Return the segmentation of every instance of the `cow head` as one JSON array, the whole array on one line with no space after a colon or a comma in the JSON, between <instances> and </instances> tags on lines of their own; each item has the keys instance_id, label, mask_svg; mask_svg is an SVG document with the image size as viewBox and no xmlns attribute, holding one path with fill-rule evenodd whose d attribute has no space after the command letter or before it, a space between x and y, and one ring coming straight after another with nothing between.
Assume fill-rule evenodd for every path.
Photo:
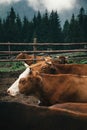
<instances>
[{"instance_id":1,"label":"cow head","mask_svg":"<svg viewBox=\"0 0 87 130\"><path fill-rule=\"evenodd\" d=\"M59 63L60 64L64 64L68 63L68 56L64 56L60 55L62 56L57 56L57 60Z\"/></svg>"},{"instance_id":2,"label":"cow head","mask_svg":"<svg viewBox=\"0 0 87 130\"><path fill-rule=\"evenodd\" d=\"M15 95L19 94L19 87L18 89L19 80L24 77L28 76L28 75L30 72L30 68L28 66L25 71L19 75L18 79L12 84L10 88L7 89L7 93L12 96L17 96Z\"/></svg>"},{"instance_id":3,"label":"cow head","mask_svg":"<svg viewBox=\"0 0 87 130\"><path fill-rule=\"evenodd\" d=\"M50 62L46 61L45 61L46 64L43 66L42 67L40 71L42 73L53 74L57 74L57 72L56 68L51 60Z\"/></svg>"},{"instance_id":4,"label":"cow head","mask_svg":"<svg viewBox=\"0 0 87 130\"><path fill-rule=\"evenodd\" d=\"M39 87L40 85L41 87L42 81L42 80L40 76L37 72L32 73L32 70L31 72L27 77L23 78L22 77L19 81L19 86L18 84L19 90L19 92L23 94L33 94L37 96L38 95Z\"/></svg>"}]
</instances>

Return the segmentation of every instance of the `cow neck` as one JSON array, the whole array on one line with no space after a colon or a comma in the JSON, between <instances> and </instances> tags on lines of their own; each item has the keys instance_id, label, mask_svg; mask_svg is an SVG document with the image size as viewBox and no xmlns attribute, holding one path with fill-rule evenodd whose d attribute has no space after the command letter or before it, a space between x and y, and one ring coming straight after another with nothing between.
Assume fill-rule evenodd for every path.
<instances>
[{"instance_id":1,"label":"cow neck","mask_svg":"<svg viewBox=\"0 0 87 130\"><path fill-rule=\"evenodd\" d=\"M50 96L50 94L51 93L47 92L47 88L45 83L46 79L46 77L43 77L46 75L42 74L41 76L43 81L42 84L43 82L42 91L43 103L45 106L50 106L51 104L49 100Z\"/></svg>"},{"instance_id":2,"label":"cow neck","mask_svg":"<svg viewBox=\"0 0 87 130\"><path fill-rule=\"evenodd\" d=\"M25 59L29 59L30 60L25 62L29 65L33 64L33 56L28 56L30 55L25 54Z\"/></svg>"},{"instance_id":3,"label":"cow neck","mask_svg":"<svg viewBox=\"0 0 87 130\"><path fill-rule=\"evenodd\" d=\"M53 64L53 66L57 69L58 73L66 73L66 68L67 70L66 65L67 64L55 64L57 63Z\"/></svg>"},{"instance_id":4,"label":"cow neck","mask_svg":"<svg viewBox=\"0 0 87 130\"><path fill-rule=\"evenodd\" d=\"M46 106L50 105L50 103L46 94L44 90L44 86L43 77L40 76L38 77L39 79L38 83L37 80L34 85L35 87L36 85L37 92L34 88L35 95L38 99L39 97L40 102L41 101L40 105L45 105Z\"/></svg>"}]
</instances>

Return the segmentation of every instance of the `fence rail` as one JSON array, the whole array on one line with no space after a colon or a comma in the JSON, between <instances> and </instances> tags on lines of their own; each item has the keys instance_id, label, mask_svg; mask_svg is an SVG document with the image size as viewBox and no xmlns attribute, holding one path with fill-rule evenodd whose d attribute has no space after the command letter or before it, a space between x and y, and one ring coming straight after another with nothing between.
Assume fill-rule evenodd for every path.
<instances>
[{"instance_id":1,"label":"fence rail","mask_svg":"<svg viewBox=\"0 0 87 130\"><path fill-rule=\"evenodd\" d=\"M59 45L63 46L62 45L64 46L65 45L70 45L68 46L75 45L87 45L87 43L83 42L85 43L11 43L7 42L9 43L0 43L0 45L7 45L5 46L10 45L11 46L15 45L19 46L17 45L21 46L19 45L25 45L34 46L32 45L39 46L37 45L42 46L44 46L47 45L45 46L50 45L54 45L52 46Z\"/></svg>"},{"instance_id":2,"label":"fence rail","mask_svg":"<svg viewBox=\"0 0 87 130\"><path fill-rule=\"evenodd\" d=\"M34 54L34 61L36 59L36 55L40 53L55 54L59 53L57 54L68 53L81 52L85 52L86 54L87 50L87 43L36 43L36 39L34 42L35 43L8 43L10 42L6 43L0 43L0 47L5 46L7 46L7 50L5 52L4 50L0 51L0 61L4 61L2 62L8 61L6 62L13 61L11 62L19 61L23 61L26 59L18 59L20 60L12 59L8 58L10 59L4 59L4 56L3 59L1 57L4 55L8 55L8 57L12 57L10 56L15 55L20 53L23 52L19 50L15 51L16 50L12 51L11 48L11 46L17 46L15 47L22 46L33 46L33 51L29 50L30 51L23 51L26 53L30 54ZM77 49L75 48L75 49L65 50L66 49L58 50L37 50L37 46L48 46L46 47L51 46L66 46L64 47L69 46L71 47L73 44L74 48L77 44L78 46L82 46L82 48L81 49Z\"/></svg>"},{"instance_id":3,"label":"fence rail","mask_svg":"<svg viewBox=\"0 0 87 130\"><path fill-rule=\"evenodd\" d=\"M64 53L77 52L87 52L87 49L74 49L72 50L52 50L40 51L42 50L38 51L40 50L36 51L23 51L26 53L32 53L30 54L35 53L48 53L52 54L55 53L53 54L60 53ZM23 52L21 51L0 51L0 54L17 54Z\"/></svg>"}]
</instances>

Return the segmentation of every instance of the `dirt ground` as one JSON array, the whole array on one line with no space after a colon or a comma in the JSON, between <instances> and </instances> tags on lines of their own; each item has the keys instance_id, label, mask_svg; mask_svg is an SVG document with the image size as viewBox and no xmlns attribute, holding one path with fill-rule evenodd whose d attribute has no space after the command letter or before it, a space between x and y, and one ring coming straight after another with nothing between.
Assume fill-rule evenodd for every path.
<instances>
[{"instance_id":1,"label":"dirt ground","mask_svg":"<svg viewBox=\"0 0 87 130\"><path fill-rule=\"evenodd\" d=\"M11 83L15 83L13 82L18 78L19 74L20 74L24 71L19 71L15 72L0 72L0 101L5 101L9 102L10 101L14 101L15 103L15 101L24 103L38 105L38 99L36 99L36 98L32 96L28 96L21 94L20 94L15 97L9 96L7 93L7 89L13 84Z\"/></svg>"}]
</instances>

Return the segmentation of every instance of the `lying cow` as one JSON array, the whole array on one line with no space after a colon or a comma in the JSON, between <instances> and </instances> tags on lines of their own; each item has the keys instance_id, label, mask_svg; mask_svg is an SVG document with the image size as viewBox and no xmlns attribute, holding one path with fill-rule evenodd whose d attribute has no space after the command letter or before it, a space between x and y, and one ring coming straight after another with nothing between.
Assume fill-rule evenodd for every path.
<instances>
[{"instance_id":1,"label":"lying cow","mask_svg":"<svg viewBox=\"0 0 87 130\"><path fill-rule=\"evenodd\" d=\"M51 61L56 62L59 64L64 64L68 63L68 57L63 56L61 55L62 56L57 56L57 58L55 59L53 59L49 56L36 56L36 61L37 59L39 63L41 60L45 60L49 58ZM24 62L29 65L30 65L34 63L34 59L33 61L34 57L34 55L28 55L27 53L23 52L21 52L21 53L17 55L16 59L28 59Z\"/></svg>"},{"instance_id":2,"label":"lying cow","mask_svg":"<svg viewBox=\"0 0 87 130\"><path fill-rule=\"evenodd\" d=\"M21 52L21 53L17 55L16 59L26 59L25 63L30 66L30 65L34 64L34 55L28 55L27 53L23 52ZM52 59L50 56L36 56L36 59L39 63L42 59L44 61L46 58L49 59L47 58ZM64 58L63 57L63 59L64 59Z\"/></svg>"},{"instance_id":3,"label":"lying cow","mask_svg":"<svg viewBox=\"0 0 87 130\"><path fill-rule=\"evenodd\" d=\"M7 93L12 96L16 96L19 91L19 90L18 86L20 78L25 77L29 74L30 70L31 67L33 71L34 70L38 70L40 72L43 67L47 65L46 64L50 63L50 60L52 61L53 61L53 60L49 59L51 58L50 57L46 57L45 61L39 61L38 63L34 64L31 65L29 69L29 65L25 63L23 64L26 66L26 70L22 73L21 73L16 81L12 84L10 88L7 89ZM23 57L23 54L21 53L17 56L21 56L22 55ZM58 60L54 60L55 63L56 62L59 63ZM64 58L63 55L62 58ZM24 52L24 54L25 54L25 53ZM26 55L27 55L27 54L26 53ZM29 63L30 63L30 62L29 61Z\"/></svg>"},{"instance_id":4,"label":"lying cow","mask_svg":"<svg viewBox=\"0 0 87 130\"><path fill-rule=\"evenodd\" d=\"M78 104L68 104L72 107L77 109L72 110L68 108L67 110L67 104L65 105L61 104L60 103L61 107L58 108L58 104L57 106L45 107L33 106L20 103L16 102L0 102L0 129L3 130L38 130L87 130L87 104L81 104L81 102L78 106ZM63 106L64 106L63 110L62 107ZM80 110L79 108L80 106ZM82 112L83 111L85 112Z\"/></svg>"},{"instance_id":5,"label":"lying cow","mask_svg":"<svg viewBox=\"0 0 87 130\"><path fill-rule=\"evenodd\" d=\"M33 71L37 71L36 70L40 72L40 73L55 74L62 74L60 73L67 74L76 74L83 75L87 75L87 64L56 64L55 62L55 64L51 62L48 62L42 61L40 62L35 64L31 66L31 68ZM18 92L19 94L19 90L18 86L20 78L23 77L25 78L28 74L29 76L30 70L29 66L27 69L26 67L26 70L21 74L20 75L18 79L11 85L12 86L7 89L7 93L12 96L16 96L17 94Z\"/></svg>"},{"instance_id":6,"label":"lying cow","mask_svg":"<svg viewBox=\"0 0 87 130\"><path fill-rule=\"evenodd\" d=\"M39 74L33 73L35 74L31 74L25 78L22 78L20 79L18 87L19 87L19 92L23 94L32 95L36 96L40 101L41 101L42 105L52 105L57 103L68 102L87 102L87 76L83 76L68 74L67 75L65 74L54 75L48 74Z\"/></svg>"},{"instance_id":7,"label":"lying cow","mask_svg":"<svg viewBox=\"0 0 87 130\"><path fill-rule=\"evenodd\" d=\"M46 62L45 61L41 61L35 64L33 64L32 63L31 68L29 66L25 63L26 68L24 72L20 74L16 81L12 84L10 88L7 89L7 93L12 96L16 96L19 92L19 90L18 86L20 78L23 78L24 76L24 78L29 75L31 69L32 67L32 70L36 70L40 71L42 67L46 65Z\"/></svg>"}]
</instances>

